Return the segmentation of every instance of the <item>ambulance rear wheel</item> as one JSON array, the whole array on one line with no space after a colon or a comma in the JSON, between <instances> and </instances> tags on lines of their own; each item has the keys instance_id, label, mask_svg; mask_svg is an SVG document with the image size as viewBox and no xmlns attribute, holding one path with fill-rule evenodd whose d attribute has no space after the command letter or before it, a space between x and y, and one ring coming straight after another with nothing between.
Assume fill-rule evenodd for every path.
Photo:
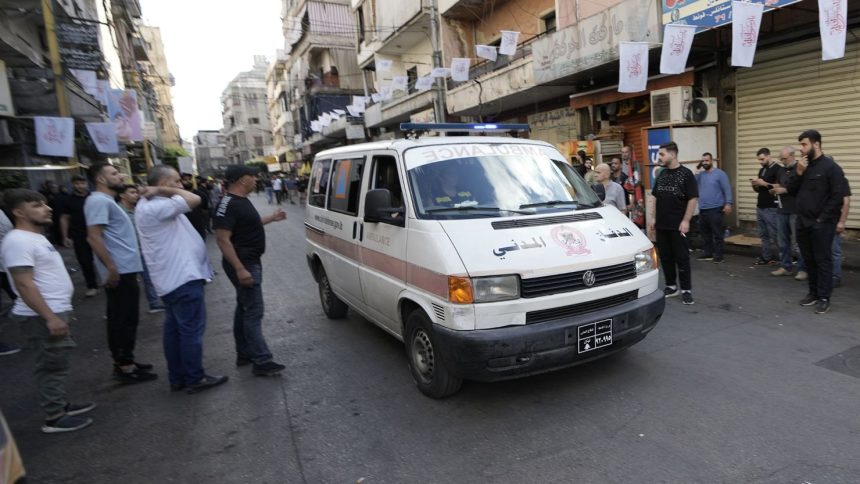
<instances>
[{"instance_id":1,"label":"ambulance rear wheel","mask_svg":"<svg viewBox=\"0 0 860 484\"><path fill-rule=\"evenodd\" d=\"M407 316L405 345L407 353L409 368L419 390L426 395L432 398L442 398L455 393L459 390L463 381L449 371L439 353L437 341L433 332L430 320L422 310L416 309Z\"/></svg>"},{"instance_id":2,"label":"ambulance rear wheel","mask_svg":"<svg viewBox=\"0 0 860 484\"><path fill-rule=\"evenodd\" d=\"M318 286L321 305L327 317L331 319L340 319L346 316L349 307L335 295L332 289L327 275L321 266Z\"/></svg>"}]
</instances>

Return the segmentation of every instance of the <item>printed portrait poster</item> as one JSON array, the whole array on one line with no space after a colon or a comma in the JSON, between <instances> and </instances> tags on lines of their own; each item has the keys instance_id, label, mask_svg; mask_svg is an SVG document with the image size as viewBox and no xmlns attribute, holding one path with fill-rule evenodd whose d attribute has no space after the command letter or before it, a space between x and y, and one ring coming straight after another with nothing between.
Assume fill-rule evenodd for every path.
<instances>
[{"instance_id":1,"label":"printed portrait poster","mask_svg":"<svg viewBox=\"0 0 860 484\"><path fill-rule=\"evenodd\" d=\"M135 91L130 89L126 90L112 89L109 94L108 103L108 113L116 131L117 136L120 140L129 141L143 141L141 125L141 120Z\"/></svg>"}]
</instances>

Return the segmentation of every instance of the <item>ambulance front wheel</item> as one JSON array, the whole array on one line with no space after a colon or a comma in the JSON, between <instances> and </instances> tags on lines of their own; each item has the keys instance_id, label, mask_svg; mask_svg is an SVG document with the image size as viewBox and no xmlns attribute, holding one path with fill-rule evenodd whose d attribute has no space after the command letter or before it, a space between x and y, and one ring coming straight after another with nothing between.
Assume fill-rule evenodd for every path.
<instances>
[{"instance_id":1,"label":"ambulance front wheel","mask_svg":"<svg viewBox=\"0 0 860 484\"><path fill-rule=\"evenodd\" d=\"M340 319L346 316L349 307L335 295L332 289L326 273L324 269L320 266L319 284L318 282L320 301L324 312L329 319Z\"/></svg>"},{"instance_id":2,"label":"ambulance front wheel","mask_svg":"<svg viewBox=\"0 0 860 484\"><path fill-rule=\"evenodd\" d=\"M424 312L417 308L409 314L405 325L406 333L405 343L410 370L419 390L426 395L433 398L442 398L455 393L459 390L463 381L448 370L438 351L437 340L432 330L432 324Z\"/></svg>"}]
</instances>

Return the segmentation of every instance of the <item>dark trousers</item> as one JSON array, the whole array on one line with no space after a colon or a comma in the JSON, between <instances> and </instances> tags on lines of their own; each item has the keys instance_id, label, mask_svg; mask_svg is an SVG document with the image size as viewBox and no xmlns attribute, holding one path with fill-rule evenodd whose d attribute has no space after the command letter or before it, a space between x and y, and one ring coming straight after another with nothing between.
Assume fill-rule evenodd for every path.
<instances>
[{"instance_id":1,"label":"dark trousers","mask_svg":"<svg viewBox=\"0 0 860 484\"><path fill-rule=\"evenodd\" d=\"M259 366L274 359L266 342L262 330L262 321L264 314L264 303L262 291L262 267L260 263L245 263L245 267L252 275L254 283L251 287L242 286L233 267L224 260L221 265L236 290L237 304L234 313L234 337L238 357L248 359Z\"/></svg>"},{"instance_id":2,"label":"dark trousers","mask_svg":"<svg viewBox=\"0 0 860 484\"><path fill-rule=\"evenodd\" d=\"M680 286L681 290L691 290L691 269L688 243L686 237L681 235L678 230L663 230L659 229L656 231L657 239L657 247L664 273L665 281L666 286L675 286L677 279L680 279Z\"/></svg>"},{"instance_id":3,"label":"dark trousers","mask_svg":"<svg viewBox=\"0 0 860 484\"><path fill-rule=\"evenodd\" d=\"M831 295L833 283L833 268L832 251L833 239L835 235L835 224L818 223L803 227L798 224L797 231L797 240L808 274L809 293L820 299L828 299Z\"/></svg>"},{"instance_id":4,"label":"dark trousers","mask_svg":"<svg viewBox=\"0 0 860 484\"><path fill-rule=\"evenodd\" d=\"M107 303L107 331L109 348L116 365L121 366L134 364L134 351L136 339L136 334L139 321L139 287L137 279L138 273L121 274L118 285L112 288L105 287Z\"/></svg>"},{"instance_id":5,"label":"dark trousers","mask_svg":"<svg viewBox=\"0 0 860 484\"><path fill-rule=\"evenodd\" d=\"M206 323L206 311L203 280L197 280L188 282L162 297L166 307L163 334L163 343L169 374L170 384L181 386L190 386L198 383L205 377L202 363L203 349L203 339Z\"/></svg>"},{"instance_id":6,"label":"dark trousers","mask_svg":"<svg viewBox=\"0 0 860 484\"><path fill-rule=\"evenodd\" d=\"M723 207L719 207L709 209L701 210L699 214L699 224L704 243L704 254L720 259L723 257L724 239L724 233L722 229Z\"/></svg>"},{"instance_id":7,"label":"dark trousers","mask_svg":"<svg viewBox=\"0 0 860 484\"><path fill-rule=\"evenodd\" d=\"M276 200L277 204L281 204L283 201L283 191L281 190L276 190L274 191L276 198Z\"/></svg>"},{"instance_id":8,"label":"dark trousers","mask_svg":"<svg viewBox=\"0 0 860 484\"><path fill-rule=\"evenodd\" d=\"M88 289L94 289L98 288L94 264L93 252L86 239L86 234L81 235L72 233L71 237L73 241L75 255L78 263L84 276L86 283Z\"/></svg>"}]
</instances>

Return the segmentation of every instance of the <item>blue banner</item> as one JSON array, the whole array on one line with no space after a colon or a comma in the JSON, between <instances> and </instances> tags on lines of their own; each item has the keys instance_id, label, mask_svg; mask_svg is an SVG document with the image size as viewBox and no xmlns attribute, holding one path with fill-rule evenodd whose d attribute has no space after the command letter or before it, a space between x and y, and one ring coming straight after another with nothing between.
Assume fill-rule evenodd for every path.
<instances>
[{"instance_id":1,"label":"blue banner","mask_svg":"<svg viewBox=\"0 0 860 484\"><path fill-rule=\"evenodd\" d=\"M658 154L660 145L667 143L671 140L671 133L670 128L647 129L648 155L648 169L644 170L650 174L648 186L651 186L651 181L656 177L656 169L658 166Z\"/></svg>"},{"instance_id":2,"label":"blue banner","mask_svg":"<svg viewBox=\"0 0 860 484\"><path fill-rule=\"evenodd\" d=\"M663 25L673 23L697 26L699 31L730 24L732 20L732 13L731 0L661 0ZM765 12L801 1L801 0L752 0L751 3L763 3Z\"/></svg>"}]
</instances>

